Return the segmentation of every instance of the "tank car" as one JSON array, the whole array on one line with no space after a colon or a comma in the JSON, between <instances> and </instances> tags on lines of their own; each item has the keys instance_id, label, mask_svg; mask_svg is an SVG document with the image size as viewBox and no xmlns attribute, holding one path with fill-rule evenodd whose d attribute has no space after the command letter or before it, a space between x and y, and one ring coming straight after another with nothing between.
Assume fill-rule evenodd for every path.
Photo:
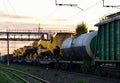
<instances>
[{"instance_id":1,"label":"tank car","mask_svg":"<svg viewBox=\"0 0 120 83\"><path fill-rule=\"evenodd\" d=\"M95 52L93 51L95 51L96 39L97 32L95 31L96 32L92 32L79 35L72 38L69 38L64 41L62 45L62 51L64 58L69 59L70 59L72 56L73 60L83 61L87 60L91 60L95 57L93 56Z\"/></svg>"}]
</instances>

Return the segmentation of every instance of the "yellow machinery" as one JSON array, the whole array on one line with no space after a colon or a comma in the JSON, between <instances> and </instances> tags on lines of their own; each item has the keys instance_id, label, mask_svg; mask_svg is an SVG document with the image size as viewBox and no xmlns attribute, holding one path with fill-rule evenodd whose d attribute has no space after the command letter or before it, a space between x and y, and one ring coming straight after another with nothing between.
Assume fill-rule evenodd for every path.
<instances>
[{"instance_id":1,"label":"yellow machinery","mask_svg":"<svg viewBox=\"0 0 120 83\"><path fill-rule=\"evenodd\" d=\"M38 42L39 47L38 48L38 56L47 56L51 55L54 56L54 50L56 47L57 45L60 49L60 54L61 52L61 46L63 41L67 38L73 35L73 33L72 33L58 32L60 33L55 33L51 35L50 34L48 38L50 39L46 40L42 39Z\"/></svg>"},{"instance_id":2,"label":"yellow machinery","mask_svg":"<svg viewBox=\"0 0 120 83\"><path fill-rule=\"evenodd\" d=\"M23 56L24 51L23 48L19 48L19 49L13 51L13 55L15 55L13 57L19 56L17 57L22 56Z\"/></svg>"},{"instance_id":3,"label":"yellow machinery","mask_svg":"<svg viewBox=\"0 0 120 83\"><path fill-rule=\"evenodd\" d=\"M61 46L63 41L67 38L73 35L73 33L65 32L67 33L63 32L59 32L59 33L48 34L48 36L43 37L38 41L34 41L32 46L25 46L22 48L20 48L16 50L15 49L13 53L14 57L14 58L22 60L24 59L25 60L35 60L39 61L37 60L43 60L41 61L45 60L49 60L53 58L54 58L54 50L56 47L56 46L60 48L60 56L61 54Z\"/></svg>"},{"instance_id":4,"label":"yellow machinery","mask_svg":"<svg viewBox=\"0 0 120 83\"><path fill-rule=\"evenodd\" d=\"M31 48L31 46L25 46L23 47L22 47L18 49L13 51L13 58L20 58L18 59L23 58L24 60L23 56L24 57L26 53L26 50Z\"/></svg>"}]
</instances>

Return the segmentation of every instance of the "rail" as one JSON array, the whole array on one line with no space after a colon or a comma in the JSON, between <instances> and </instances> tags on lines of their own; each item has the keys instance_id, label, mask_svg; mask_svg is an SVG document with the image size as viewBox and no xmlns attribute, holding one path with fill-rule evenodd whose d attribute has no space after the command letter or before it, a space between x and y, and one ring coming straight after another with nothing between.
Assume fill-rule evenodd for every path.
<instances>
[{"instance_id":1,"label":"rail","mask_svg":"<svg viewBox=\"0 0 120 83\"><path fill-rule=\"evenodd\" d=\"M6 70L4 69L9 70L9 72L13 74L17 77L22 80L26 83L31 83L29 81L17 74L18 73L20 73L26 75L30 77L43 83L50 83L50 82L38 77L28 73L18 70L12 68L0 67L0 68ZM15 72L17 73L14 73Z\"/></svg>"}]
</instances>

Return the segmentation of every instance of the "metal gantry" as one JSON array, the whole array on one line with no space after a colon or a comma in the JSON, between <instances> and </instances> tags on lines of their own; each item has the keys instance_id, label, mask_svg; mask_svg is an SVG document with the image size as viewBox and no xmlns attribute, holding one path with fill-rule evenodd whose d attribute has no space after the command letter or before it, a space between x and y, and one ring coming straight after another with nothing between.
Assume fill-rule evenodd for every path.
<instances>
[{"instance_id":1,"label":"metal gantry","mask_svg":"<svg viewBox=\"0 0 120 83\"><path fill-rule=\"evenodd\" d=\"M0 42L2 40L6 41L10 40L8 41L30 41L39 40L41 37L46 35L46 37L48 37L48 33L46 32L42 33L44 32L0 32Z\"/></svg>"},{"instance_id":2,"label":"metal gantry","mask_svg":"<svg viewBox=\"0 0 120 83\"><path fill-rule=\"evenodd\" d=\"M8 57L7 58L7 63L9 67L9 41L33 41L40 40L42 38L47 37L44 39L48 39L48 33L46 32L42 33L44 32L0 32L0 41L7 41L7 53Z\"/></svg>"}]
</instances>

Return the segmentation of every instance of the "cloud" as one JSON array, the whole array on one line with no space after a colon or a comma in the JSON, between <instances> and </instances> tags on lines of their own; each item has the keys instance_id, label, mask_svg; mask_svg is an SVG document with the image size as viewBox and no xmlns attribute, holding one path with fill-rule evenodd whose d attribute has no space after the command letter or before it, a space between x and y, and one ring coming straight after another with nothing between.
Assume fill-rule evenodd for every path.
<instances>
[{"instance_id":1,"label":"cloud","mask_svg":"<svg viewBox=\"0 0 120 83\"><path fill-rule=\"evenodd\" d=\"M27 17L27 19L31 17L24 16L12 15L3 14L1 15L0 13L0 17L4 17L16 19L26 19Z\"/></svg>"},{"instance_id":2,"label":"cloud","mask_svg":"<svg viewBox=\"0 0 120 83\"><path fill-rule=\"evenodd\" d=\"M39 25L34 23L27 23L13 22L0 22L0 31L7 31L5 30L14 31L38 31L38 29ZM66 30L70 31L74 31L75 26L73 25L61 25L47 24L40 24L41 29L43 32L46 31L44 32L49 31L53 31L54 33L55 29L57 31L68 31Z\"/></svg>"},{"instance_id":3,"label":"cloud","mask_svg":"<svg viewBox=\"0 0 120 83\"><path fill-rule=\"evenodd\" d=\"M70 19L53 19L56 21L68 21Z\"/></svg>"},{"instance_id":4,"label":"cloud","mask_svg":"<svg viewBox=\"0 0 120 83\"><path fill-rule=\"evenodd\" d=\"M24 16L16 15L4 13L3 11L0 11L0 17L5 18L18 19L27 19L32 18L34 17Z\"/></svg>"},{"instance_id":5,"label":"cloud","mask_svg":"<svg viewBox=\"0 0 120 83\"><path fill-rule=\"evenodd\" d=\"M26 28L30 29L38 26L37 24L32 23L28 23L16 22L9 22L5 21L7 22L0 22L0 28L5 28L6 27L11 29L15 28L13 29L17 28L15 29L22 29L20 28L24 29L28 29Z\"/></svg>"},{"instance_id":6,"label":"cloud","mask_svg":"<svg viewBox=\"0 0 120 83\"><path fill-rule=\"evenodd\" d=\"M22 22L33 23L37 23L38 21L36 18L38 17L27 16L21 15L9 14L3 11L0 11L0 22Z\"/></svg>"}]
</instances>

